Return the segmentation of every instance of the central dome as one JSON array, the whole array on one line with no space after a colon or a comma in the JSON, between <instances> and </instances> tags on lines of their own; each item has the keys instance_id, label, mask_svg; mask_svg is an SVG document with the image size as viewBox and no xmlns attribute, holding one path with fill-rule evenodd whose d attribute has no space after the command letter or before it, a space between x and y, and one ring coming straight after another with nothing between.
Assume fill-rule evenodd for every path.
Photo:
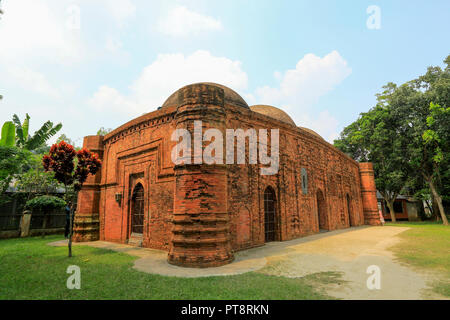
<instances>
[{"instance_id":1,"label":"central dome","mask_svg":"<svg viewBox=\"0 0 450 320\"><path fill-rule=\"evenodd\" d=\"M295 122L292 119L287 113L280 109L272 106L266 105L255 105L250 107L251 110L257 113L259 113L278 120L294 126L296 126Z\"/></svg>"},{"instance_id":2,"label":"central dome","mask_svg":"<svg viewBox=\"0 0 450 320\"><path fill-rule=\"evenodd\" d=\"M223 85L215 83L207 82L203 82L195 84L205 84L215 86L220 88L224 90L224 93L225 103L235 106L243 107L245 108L249 108L248 104L245 101L240 95L233 90ZM178 102L178 92L185 87L183 87L175 92L171 95L169 97L164 103L162 106L162 108L174 106L177 106Z\"/></svg>"}]
</instances>

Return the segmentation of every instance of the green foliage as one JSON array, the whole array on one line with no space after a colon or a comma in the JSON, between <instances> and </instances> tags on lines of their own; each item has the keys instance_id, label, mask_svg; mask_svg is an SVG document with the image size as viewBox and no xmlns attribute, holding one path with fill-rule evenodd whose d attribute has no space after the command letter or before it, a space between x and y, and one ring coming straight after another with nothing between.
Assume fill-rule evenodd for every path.
<instances>
[{"instance_id":1,"label":"green foliage","mask_svg":"<svg viewBox=\"0 0 450 320\"><path fill-rule=\"evenodd\" d=\"M65 141L67 143L75 147L75 142L71 139L66 136L66 134L62 134L57 138L56 143L60 143L61 141Z\"/></svg>"},{"instance_id":2,"label":"green foliage","mask_svg":"<svg viewBox=\"0 0 450 320\"><path fill-rule=\"evenodd\" d=\"M376 185L378 189L388 203L392 203L400 192L405 184L407 175L405 168L405 161L402 151L406 142L398 138L397 127L397 122L393 115L391 108L380 103L366 113L362 113L358 119L352 124L345 128L339 139L335 141L335 146L359 161L368 161L373 163L374 167Z\"/></svg>"},{"instance_id":3,"label":"green foliage","mask_svg":"<svg viewBox=\"0 0 450 320\"><path fill-rule=\"evenodd\" d=\"M15 131L15 127L13 123L14 122L8 121L3 124L1 133L0 146L2 146L11 147L15 145L15 138L16 140Z\"/></svg>"},{"instance_id":4,"label":"green foliage","mask_svg":"<svg viewBox=\"0 0 450 320\"><path fill-rule=\"evenodd\" d=\"M377 95L377 105L366 113L362 113L356 121L344 129L339 138L335 142L335 146L359 161L371 161L374 165L377 187L381 193L388 190L394 197L406 185L411 193L424 195L431 194L439 201L441 195L449 194L450 188L450 115L450 54L443 62L447 65L443 71L440 67L428 67L426 74L399 86L393 83L389 83L383 87L383 92ZM428 192L424 189L431 188Z\"/></svg>"},{"instance_id":5,"label":"green foliage","mask_svg":"<svg viewBox=\"0 0 450 320\"><path fill-rule=\"evenodd\" d=\"M0 240L0 259L1 263L0 282L2 286L0 293L0 300L15 299L156 299L166 300L171 299L312 299L330 299L318 288L330 281L322 276L313 275L297 278L271 276L256 272L250 272L240 275L191 278L169 277L141 272L132 268L134 262L137 258L124 253L85 246L77 246L77 256L68 259L65 253L65 248L49 246L47 242L61 240L62 236L49 236L45 239L38 237ZM66 283L68 275L65 271L69 265L78 265L82 271L82 290L67 290Z\"/></svg>"},{"instance_id":6,"label":"green foliage","mask_svg":"<svg viewBox=\"0 0 450 320\"><path fill-rule=\"evenodd\" d=\"M17 181L15 185L19 191L27 193L29 198L36 194L47 194L55 191L60 185L54 177L54 172L45 172L42 166L42 155L31 155L29 162L31 169L17 176Z\"/></svg>"},{"instance_id":7,"label":"green foliage","mask_svg":"<svg viewBox=\"0 0 450 320\"><path fill-rule=\"evenodd\" d=\"M427 271L431 271L437 279L431 284L434 292L450 297L450 251L448 250L450 239L450 228L441 224L426 222L408 222L401 225L410 228L410 229L398 235L403 241L391 248L395 254L401 261L423 269Z\"/></svg>"},{"instance_id":8,"label":"green foliage","mask_svg":"<svg viewBox=\"0 0 450 320\"><path fill-rule=\"evenodd\" d=\"M29 164L31 153L25 150L21 150L15 147L8 147L0 146L0 196L5 192L12 180L12 179L17 177L21 173L29 169Z\"/></svg>"},{"instance_id":9,"label":"green foliage","mask_svg":"<svg viewBox=\"0 0 450 320\"><path fill-rule=\"evenodd\" d=\"M33 150L41 146L53 136L62 128L62 124L60 123L54 126L52 121L48 121L43 124L43 125L39 130L35 132L33 136L31 137L26 141L25 148L29 150Z\"/></svg>"},{"instance_id":10,"label":"green foliage","mask_svg":"<svg viewBox=\"0 0 450 320\"><path fill-rule=\"evenodd\" d=\"M29 209L43 211L43 212L57 209L61 209L65 207L66 205L66 201L58 197L54 196L46 195L42 195L44 196L39 196L32 199L26 202L26 206L25 207Z\"/></svg>"},{"instance_id":11,"label":"green foliage","mask_svg":"<svg viewBox=\"0 0 450 320\"><path fill-rule=\"evenodd\" d=\"M29 122L30 118L27 113L23 124L15 113L13 116L13 121L5 122L2 128L2 137L0 141L0 145L7 146L15 146L21 149L33 151L38 149L44 147L46 142L59 131L62 127L61 123L55 125L50 121L45 122L40 129L33 134L33 136L29 135Z\"/></svg>"},{"instance_id":12,"label":"green foliage","mask_svg":"<svg viewBox=\"0 0 450 320\"><path fill-rule=\"evenodd\" d=\"M432 152L431 157L432 161L438 166L445 161L444 156L450 152L450 107L446 108L434 103L430 103L430 113L426 120L428 129L424 131L422 137L425 144Z\"/></svg>"},{"instance_id":13,"label":"green foliage","mask_svg":"<svg viewBox=\"0 0 450 320\"><path fill-rule=\"evenodd\" d=\"M42 145L38 147L33 150L33 153L40 155L43 155L49 152L50 148L51 147L46 144L42 144Z\"/></svg>"},{"instance_id":14,"label":"green foliage","mask_svg":"<svg viewBox=\"0 0 450 320\"><path fill-rule=\"evenodd\" d=\"M102 127L97 131L97 135L103 135L103 136L107 134L113 130L110 128L106 128Z\"/></svg>"},{"instance_id":15,"label":"green foliage","mask_svg":"<svg viewBox=\"0 0 450 320\"><path fill-rule=\"evenodd\" d=\"M23 148L25 146L26 142L28 139L28 135L29 121L30 117L29 116L27 112L23 125L20 121L20 120L16 114L13 115L13 120L16 130L16 146Z\"/></svg>"}]
</instances>

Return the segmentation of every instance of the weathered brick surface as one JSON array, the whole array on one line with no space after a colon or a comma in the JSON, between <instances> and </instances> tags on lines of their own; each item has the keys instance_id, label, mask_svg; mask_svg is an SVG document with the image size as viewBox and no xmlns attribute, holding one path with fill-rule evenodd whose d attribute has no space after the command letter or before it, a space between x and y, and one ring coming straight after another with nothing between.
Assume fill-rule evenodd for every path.
<instances>
[{"instance_id":1,"label":"weathered brick surface","mask_svg":"<svg viewBox=\"0 0 450 320\"><path fill-rule=\"evenodd\" d=\"M78 242L99 240L99 221L100 189L99 185L101 177L101 172L99 172L94 176L89 175L82 189L79 193L78 197L76 213L73 226L74 230L73 241ZM84 138L83 147L89 148L89 150L98 154L101 160L103 157L103 136L88 136Z\"/></svg>"},{"instance_id":2,"label":"weathered brick surface","mask_svg":"<svg viewBox=\"0 0 450 320\"><path fill-rule=\"evenodd\" d=\"M376 196L376 188L375 184L373 167L372 163L360 163L361 188L363 203L364 216L366 224L375 225L380 225L381 223L378 208Z\"/></svg>"},{"instance_id":3,"label":"weathered brick surface","mask_svg":"<svg viewBox=\"0 0 450 320\"><path fill-rule=\"evenodd\" d=\"M200 267L218 266L233 261L233 251L264 245L264 191L270 185L276 193L276 240L287 240L319 232L319 205L321 228L332 230L365 224L379 224L372 164L359 164L336 149L316 134L260 113L253 112L236 93L220 85L202 83L184 87L172 95L161 109L144 115L123 125L104 137L96 148L103 153L102 171L80 193L78 210L85 218L99 221L98 231L89 232L103 240L127 243L131 232L131 198L134 187L141 182L145 192L143 246L167 250L169 262L176 265ZM176 143L171 141L171 135L176 128L183 128L193 132L194 120L203 120L203 130L214 127L224 133L226 129L280 129L280 168L276 175L266 176L260 175L260 164L248 164L248 147L246 154L246 164L220 165L195 164L174 166L171 160L171 152ZM307 174L307 193L303 192L301 174L303 168ZM88 228L87 223L84 231L82 227L77 229L81 241ZM116 201L116 193L121 195L121 202ZM96 144L87 138L86 144Z\"/></svg>"}]
</instances>

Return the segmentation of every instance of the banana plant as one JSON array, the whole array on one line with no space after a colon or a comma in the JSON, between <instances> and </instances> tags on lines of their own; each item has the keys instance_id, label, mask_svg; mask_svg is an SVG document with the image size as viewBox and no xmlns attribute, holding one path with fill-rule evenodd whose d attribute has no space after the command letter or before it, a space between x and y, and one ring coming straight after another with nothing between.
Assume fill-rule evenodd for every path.
<instances>
[{"instance_id":1,"label":"banana plant","mask_svg":"<svg viewBox=\"0 0 450 320\"><path fill-rule=\"evenodd\" d=\"M12 121L8 121L3 124L1 132L0 146L11 147L15 146L16 140L16 136L14 123Z\"/></svg>"},{"instance_id":2,"label":"banana plant","mask_svg":"<svg viewBox=\"0 0 450 320\"><path fill-rule=\"evenodd\" d=\"M59 123L55 125L50 121L46 121L42 126L42 127L31 136L28 135L28 137L25 141L24 148L30 150L30 151L35 149L41 146L48 140L53 136L62 128L62 124L60 123Z\"/></svg>"},{"instance_id":3,"label":"banana plant","mask_svg":"<svg viewBox=\"0 0 450 320\"><path fill-rule=\"evenodd\" d=\"M22 124L19 118L15 113L13 116L13 121L15 125L16 131L16 146L20 148L24 148L29 137L28 131L29 125L29 120L30 118L27 112L26 117Z\"/></svg>"},{"instance_id":4,"label":"banana plant","mask_svg":"<svg viewBox=\"0 0 450 320\"><path fill-rule=\"evenodd\" d=\"M55 125L50 121L45 122L40 129L35 132L32 137L29 133L29 123L30 117L27 113L23 124L15 113L13 116L13 121L5 122L2 128L2 134L0 142L0 146L15 146L21 149L25 149L31 151L37 149L58 132L62 127L61 122Z\"/></svg>"}]
</instances>

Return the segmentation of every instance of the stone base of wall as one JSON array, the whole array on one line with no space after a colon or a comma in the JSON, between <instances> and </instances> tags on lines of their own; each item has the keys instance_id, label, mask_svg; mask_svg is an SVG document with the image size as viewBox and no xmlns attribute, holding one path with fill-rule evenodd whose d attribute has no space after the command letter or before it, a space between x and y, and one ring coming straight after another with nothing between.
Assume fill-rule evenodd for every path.
<instances>
[{"instance_id":1,"label":"stone base of wall","mask_svg":"<svg viewBox=\"0 0 450 320\"><path fill-rule=\"evenodd\" d=\"M78 215L76 214L74 219L73 236L72 240L75 242L80 242L95 241L99 240L99 215Z\"/></svg>"},{"instance_id":2,"label":"stone base of wall","mask_svg":"<svg viewBox=\"0 0 450 320\"><path fill-rule=\"evenodd\" d=\"M29 231L29 236L39 236L43 234L43 233L46 235L59 234L63 234L65 229L66 228L53 228L49 229L33 229Z\"/></svg>"},{"instance_id":3,"label":"stone base of wall","mask_svg":"<svg viewBox=\"0 0 450 320\"><path fill-rule=\"evenodd\" d=\"M168 263L174 265L183 267L200 268L219 267L231 263L234 259L233 254L228 257L217 257L208 261L203 260L198 257L195 259L190 259L185 256L175 257L169 254L168 257Z\"/></svg>"},{"instance_id":4,"label":"stone base of wall","mask_svg":"<svg viewBox=\"0 0 450 320\"><path fill-rule=\"evenodd\" d=\"M19 237L20 235L20 230L7 230L5 231L0 231L0 239L15 238Z\"/></svg>"},{"instance_id":5,"label":"stone base of wall","mask_svg":"<svg viewBox=\"0 0 450 320\"><path fill-rule=\"evenodd\" d=\"M46 235L59 234L63 234L64 232L64 228L53 228L49 229L33 229L29 230L27 236L21 236L21 231L19 230L14 230L0 231L0 239L17 238L21 237L36 236L41 236L43 232Z\"/></svg>"}]
</instances>

